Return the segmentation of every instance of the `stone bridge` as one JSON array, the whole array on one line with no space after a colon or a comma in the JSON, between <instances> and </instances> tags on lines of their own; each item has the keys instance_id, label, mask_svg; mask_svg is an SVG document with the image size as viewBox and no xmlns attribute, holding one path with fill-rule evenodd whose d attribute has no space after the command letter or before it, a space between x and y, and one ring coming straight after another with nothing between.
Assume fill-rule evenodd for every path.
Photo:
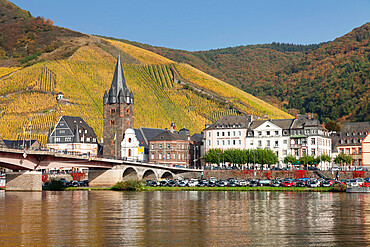
<instances>
[{"instance_id":1,"label":"stone bridge","mask_svg":"<svg viewBox=\"0 0 370 247\"><path fill-rule=\"evenodd\" d=\"M8 149L0 148L0 167L4 167L13 170L17 170L40 171L44 169L63 168L89 168L89 172L88 177L90 186L101 187L111 186L120 181L130 179L155 180L166 178L170 179L185 178L196 178L200 177L202 170L189 169L185 168L172 167L154 164L127 161L93 157L76 156L46 151L26 151L14 149ZM18 181L22 181L22 177L17 176Z\"/></svg>"}]
</instances>

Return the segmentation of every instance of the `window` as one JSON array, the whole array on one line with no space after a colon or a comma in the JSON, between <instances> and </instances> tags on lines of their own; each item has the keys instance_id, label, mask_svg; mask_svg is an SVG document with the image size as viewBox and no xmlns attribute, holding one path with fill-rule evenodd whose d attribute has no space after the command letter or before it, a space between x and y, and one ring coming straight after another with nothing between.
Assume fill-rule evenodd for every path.
<instances>
[{"instance_id":1,"label":"window","mask_svg":"<svg viewBox=\"0 0 370 247\"><path fill-rule=\"evenodd\" d=\"M87 130L83 131L86 133L84 134L87 134Z\"/></svg>"},{"instance_id":2,"label":"window","mask_svg":"<svg viewBox=\"0 0 370 247\"><path fill-rule=\"evenodd\" d=\"M279 135L279 131L275 131L275 135Z\"/></svg>"},{"instance_id":3,"label":"window","mask_svg":"<svg viewBox=\"0 0 370 247\"><path fill-rule=\"evenodd\" d=\"M302 152L303 155L306 155L306 149L303 149Z\"/></svg>"},{"instance_id":4,"label":"window","mask_svg":"<svg viewBox=\"0 0 370 247\"><path fill-rule=\"evenodd\" d=\"M217 132L217 136L219 136L219 132Z\"/></svg>"},{"instance_id":5,"label":"window","mask_svg":"<svg viewBox=\"0 0 370 247\"><path fill-rule=\"evenodd\" d=\"M225 145L225 141L223 139L222 141L222 145Z\"/></svg>"},{"instance_id":6,"label":"window","mask_svg":"<svg viewBox=\"0 0 370 247\"><path fill-rule=\"evenodd\" d=\"M270 131L266 131L266 134L269 136L270 135Z\"/></svg>"},{"instance_id":7,"label":"window","mask_svg":"<svg viewBox=\"0 0 370 247\"><path fill-rule=\"evenodd\" d=\"M236 135L234 130L233 132L233 136L235 136Z\"/></svg>"},{"instance_id":8,"label":"window","mask_svg":"<svg viewBox=\"0 0 370 247\"><path fill-rule=\"evenodd\" d=\"M116 113L116 109L115 108L111 108L113 109L110 109L110 114L113 115Z\"/></svg>"},{"instance_id":9,"label":"window","mask_svg":"<svg viewBox=\"0 0 370 247\"><path fill-rule=\"evenodd\" d=\"M360 153L358 154L362 154L362 148L359 148L358 152Z\"/></svg>"},{"instance_id":10,"label":"window","mask_svg":"<svg viewBox=\"0 0 370 247\"><path fill-rule=\"evenodd\" d=\"M286 156L287 154L287 150L283 150L283 155Z\"/></svg>"},{"instance_id":11,"label":"window","mask_svg":"<svg viewBox=\"0 0 370 247\"><path fill-rule=\"evenodd\" d=\"M219 140L217 140L217 145L219 145Z\"/></svg>"},{"instance_id":12,"label":"window","mask_svg":"<svg viewBox=\"0 0 370 247\"><path fill-rule=\"evenodd\" d=\"M65 130L60 130L59 133L65 133Z\"/></svg>"},{"instance_id":13,"label":"window","mask_svg":"<svg viewBox=\"0 0 370 247\"><path fill-rule=\"evenodd\" d=\"M230 130L228 133L228 136L230 136Z\"/></svg>"},{"instance_id":14,"label":"window","mask_svg":"<svg viewBox=\"0 0 370 247\"><path fill-rule=\"evenodd\" d=\"M254 144L254 142L252 141L250 141L250 145L253 146Z\"/></svg>"},{"instance_id":15,"label":"window","mask_svg":"<svg viewBox=\"0 0 370 247\"><path fill-rule=\"evenodd\" d=\"M239 140L239 145L241 145L241 140Z\"/></svg>"},{"instance_id":16,"label":"window","mask_svg":"<svg viewBox=\"0 0 370 247\"><path fill-rule=\"evenodd\" d=\"M162 149L162 144L159 144L159 149Z\"/></svg>"},{"instance_id":17,"label":"window","mask_svg":"<svg viewBox=\"0 0 370 247\"><path fill-rule=\"evenodd\" d=\"M208 136L211 137L211 132L210 133L209 131Z\"/></svg>"},{"instance_id":18,"label":"window","mask_svg":"<svg viewBox=\"0 0 370 247\"><path fill-rule=\"evenodd\" d=\"M248 132L248 136L252 136L254 134L252 132Z\"/></svg>"},{"instance_id":19,"label":"window","mask_svg":"<svg viewBox=\"0 0 370 247\"><path fill-rule=\"evenodd\" d=\"M279 146L279 141L277 139L275 142L275 146Z\"/></svg>"},{"instance_id":20,"label":"window","mask_svg":"<svg viewBox=\"0 0 370 247\"><path fill-rule=\"evenodd\" d=\"M166 159L169 160L171 159L171 154L169 153L167 153L167 155Z\"/></svg>"},{"instance_id":21,"label":"window","mask_svg":"<svg viewBox=\"0 0 370 247\"><path fill-rule=\"evenodd\" d=\"M130 114L130 109L127 109L126 112L128 114Z\"/></svg>"},{"instance_id":22,"label":"window","mask_svg":"<svg viewBox=\"0 0 370 247\"><path fill-rule=\"evenodd\" d=\"M154 144L151 144L151 149L154 149Z\"/></svg>"},{"instance_id":23,"label":"window","mask_svg":"<svg viewBox=\"0 0 370 247\"><path fill-rule=\"evenodd\" d=\"M283 144L287 144L287 140L283 140Z\"/></svg>"},{"instance_id":24,"label":"window","mask_svg":"<svg viewBox=\"0 0 370 247\"><path fill-rule=\"evenodd\" d=\"M262 134L262 132L260 131L258 131L258 135L261 136Z\"/></svg>"},{"instance_id":25,"label":"window","mask_svg":"<svg viewBox=\"0 0 370 247\"><path fill-rule=\"evenodd\" d=\"M128 143L131 143L132 139L130 138L128 138Z\"/></svg>"},{"instance_id":26,"label":"window","mask_svg":"<svg viewBox=\"0 0 370 247\"><path fill-rule=\"evenodd\" d=\"M154 153L151 153L151 159L154 159Z\"/></svg>"},{"instance_id":27,"label":"window","mask_svg":"<svg viewBox=\"0 0 370 247\"><path fill-rule=\"evenodd\" d=\"M163 159L162 158L162 153L159 153L159 160Z\"/></svg>"},{"instance_id":28,"label":"window","mask_svg":"<svg viewBox=\"0 0 370 247\"><path fill-rule=\"evenodd\" d=\"M239 136L241 136L241 131L239 131Z\"/></svg>"},{"instance_id":29,"label":"window","mask_svg":"<svg viewBox=\"0 0 370 247\"><path fill-rule=\"evenodd\" d=\"M236 145L236 140L233 140L233 145Z\"/></svg>"},{"instance_id":30,"label":"window","mask_svg":"<svg viewBox=\"0 0 370 247\"><path fill-rule=\"evenodd\" d=\"M258 146L261 147L262 145L262 141L258 141Z\"/></svg>"},{"instance_id":31,"label":"window","mask_svg":"<svg viewBox=\"0 0 370 247\"><path fill-rule=\"evenodd\" d=\"M209 146L211 146L211 140L209 140L208 143Z\"/></svg>"},{"instance_id":32,"label":"window","mask_svg":"<svg viewBox=\"0 0 370 247\"><path fill-rule=\"evenodd\" d=\"M96 138L93 138L93 142L96 142Z\"/></svg>"},{"instance_id":33,"label":"window","mask_svg":"<svg viewBox=\"0 0 370 247\"><path fill-rule=\"evenodd\" d=\"M315 145L315 138L312 138L311 140L311 144L314 145Z\"/></svg>"},{"instance_id":34,"label":"window","mask_svg":"<svg viewBox=\"0 0 370 247\"><path fill-rule=\"evenodd\" d=\"M352 153L353 154L355 155L356 154L356 150L357 149L353 148Z\"/></svg>"},{"instance_id":35,"label":"window","mask_svg":"<svg viewBox=\"0 0 370 247\"><path fill-rule=\"evenodd\" d=\"M90 138L88 136L86 139L87 142L90 142Z\"/></svg>"},{"instance_id":36,"label":"window","mask_svg":"<svg viewBox=\"0 0 370 247\"><path fill-rule=\"evenodd\" d=\"M176 154L174 152L173 156L173 160L177 159L176 158Z\"/></svg>"},{"instance_id":37,"label":"window","mask_svg":"<svg viewBox=\"0 0 370 247\"><path fill-rule=\"evenodd\" d=\"M228 145L230 145L230 140L228 140Z\"/></svg>"},{"instance_id":38,"label":"window","mask_svg":"<svg viewBox=\"0 0 370 247\"><path fill-rule=\"evenodd\" d=\"M267 140L267 146L270 146L270 140Z\"/></svg>"},{"instance_id":39,"label":"window","mask_svg":"<svg viewBox=\"0 0 370 247\"><path fill-rule=\"evenodd\" d=\"M316 155L315 150L316 149L311 149L311 153L312 155Z\"/></svg>"},{"instance_id":40,"label":"window","mask_svg":"<svg viewBox=\"0 0 370 247\"><path fill-rule=\"evenodd\" d=\"M65 140L66 142L70 142L72 138L70 137L66 137Z\"/></svg>"},{"instance_id":41,"label":"window","mask_svg":"<svg viewBox=\"0 0 370 247\"><path fill-rule=\"evenodd\" d=\"M129 157L132 156L131 149L128 149L128 155Z\"/></svg>"},{"instance_id":42,"label":"window","mask_svg":"<svg viewBox=\"0 0 370 247\"><path fill-rule=\"evenodd\" d=\"M178 154L178 160L181 160L181 154Z\"/></svg>"},{"instance_id":43,"label":"window","mask_svg":"<svg viewBox=\"0 0 370 247\"><path fill-rule=\"evenodd\" d=\"M114 126L115 125L115 121L113 120L110 121L110 126Z\"/></svg>"},{"instance_id":44,"label":"window","mask_svg":"<svg viewBox=\"0 0 370 247\"><path fill-rule=\"evenodd\" d=\"M295 149L295 156L299 156L299 150L297 149Z\"/></svg>"},{"instance_id":45,"label":"window","mask_svg":"<svg viewBox=\"0 0 370 247\"><path fill-rule=\"evenodd\" d=\"M169 150L171 148L170 144L168 144L167 147Z\"/></svg>"},{"instance_id":46,"label":"window","mask_svg":"<svg viewBox=\"0 0 370 247\"><path fill-rule=\"evenodd\" d=\"M225 132L222 132L222 136L225 136Z\"/></svg>"}]
</instances>

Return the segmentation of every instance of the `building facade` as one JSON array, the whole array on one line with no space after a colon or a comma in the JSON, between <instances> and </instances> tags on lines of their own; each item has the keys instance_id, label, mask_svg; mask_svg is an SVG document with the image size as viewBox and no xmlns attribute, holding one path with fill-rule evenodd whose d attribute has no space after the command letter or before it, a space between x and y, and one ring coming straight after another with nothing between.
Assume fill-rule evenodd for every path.
<instances>
[{"instance_id":1,"label":"building facade","mask_svg":"<svg viewBox=\"0 0 370 247\"><path fill-rule=\"evenodd\" d=\"M121 158L127 160L139 162L148 162L148 154L146 145L144 144L144 140L141 132L140 129L136 129L128 128L125 132L124 137L121 143Z\"/></svg>"},{"instance_id":2,"label":"building facade","mask_svg":"<svg viewBox=\"0 0 370 247\"><path fill-rule=\"evenodd\" d=\"M78 117L65 116L61 116L54 129L49 134L47 141L47 148L53 151L62 152L68 154L76 155L97 156L98 152L98 146L97 139L96 135L94 131L82 118Z\"/></svg>"},{"instance_id":3,"label":"building facade","mask_svg":"<svg viewBox=\"0 0 370 247\"><path fill-rule=\"evenodd\" d=\"M120 56L119 55L117 62L111 86L109 93L105 92L103 99L103 157L122 157L122 150L120 146L123 140L125 131L129 128L134 128L134 97L133 92L128 89L126 83L122 68Z\"/></svg>"},{"instance_id":4,"label":"building facade","mask_svg":"<svg viewBox=\"0 0 370 247\"><path fill-rule=\"evenodd\" d=\"M268 148L274 151L278 158L280 164L282 164L286 156L290 154L298 158L307 155L319 156L323 154L331 155L331 140L329 136L329 132L321 125L319 121L305 115L299 115L294 119L260 120L254 121L252 116L247 116L226 116L221 118L214 123L206 127L204 131L205 145L205 152L213 148L219 148L224 150L232 148L239 149L245 149ZM322 163L321 166L329 166L329 163L326 164Z\"/></svg>"},{"instance_id":5,"label":"building facade","mask_svg":"<svg viewBox=\"0 0 370 247\"><path fill-rule=\"evenodd\" d=\"M332 139L336 141L336 143L333 143L338 154L344 154L352 156L353 160L351 165L356 166L363 166L363 152L362 143L365 138L369 133L370 129L370 122L355 122L351 123L344 123L341 131L337 137Z\"/></svg>"},{"instance_id":6,"label":"building facade","mask_svg":"<svg viewBox=\"0 0 370 247\"><path fill-rule=\"evenodd\" d=\"M361 144L362 150L362 156L363 166L370 166L370 133L368 133L366 137L363 140Z\"/></svg>"},{"instance_id":7,"label":"building facade","mask_svg":"<svg viewBox=\"0 0 370 247\"><path fill-rule=\"evenodd\" d=\"M158 164L172 166L189 167L192 161L191 152L191 141L184 138L174 131L173 127L172 125L170 130L166 130L154 137L149 140L149 162Z\"/></svg>"}]
</instances>

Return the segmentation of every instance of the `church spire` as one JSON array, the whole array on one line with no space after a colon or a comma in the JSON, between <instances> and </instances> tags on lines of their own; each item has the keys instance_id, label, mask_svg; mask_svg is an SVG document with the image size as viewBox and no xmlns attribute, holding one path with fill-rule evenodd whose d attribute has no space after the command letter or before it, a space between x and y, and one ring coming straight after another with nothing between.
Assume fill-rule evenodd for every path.
<instances>
[{"instance_id":1,"label":"church spire","mask_svg":"<svg viewBox=\"0 0 370 247\"><path fill-rule=\"evenodd\" d=\"M105 104L124 103L120 98L120 92L124 93L129 92L126 83L122 67L120 55L118 57L112 82L111 87L108 94L105 94L103 98L103 103ZM132 103L130 102L125 102L128 103Z\"/></svg>"}]
</instances>

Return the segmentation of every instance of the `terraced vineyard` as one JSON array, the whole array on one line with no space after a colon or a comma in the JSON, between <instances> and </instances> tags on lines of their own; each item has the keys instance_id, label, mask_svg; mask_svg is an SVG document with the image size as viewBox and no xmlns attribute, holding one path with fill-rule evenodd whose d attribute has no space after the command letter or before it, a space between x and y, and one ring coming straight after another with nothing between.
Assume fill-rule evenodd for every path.
<instances>
[{"instance_id":1,"label":"terraced vineyard","mask_svg":"<svg viewBox=\"0 0 370 247\"><path fill-rule=\"evenodd\" d=\"M56 120L62 115L81 116L95 131L100 141L103 131L102 100L105 90L109 90L115 66L116 57L119 52L125 56L129 56L142 64L124 64L123 67L128 87L133 90L135 98L135 127L141 127L168 128L173 120L179 128L186 127L193 133L202 131L204 126L224 115L234 115L242 113L254 114L271 118L287 118L291 116L225 83L207 75L185 64L179 64L143 49L116 41L108 41L111 47L105 47L101 44L81 46L69 59L42 62L19 70L13 73L8 71L6 75L0 78L0 131L4 139L23 139L23 126L26 126L25 139L29 138L29 129L28 124L31 118L32 136L45 145L48 132L54 125ZM58 92L63 92L65 101L57 102L55 97ZM189 87L184 85L187 83L192 85ZM112 47L115 49L112 56Z\"/></svg>"}]
</instances>

